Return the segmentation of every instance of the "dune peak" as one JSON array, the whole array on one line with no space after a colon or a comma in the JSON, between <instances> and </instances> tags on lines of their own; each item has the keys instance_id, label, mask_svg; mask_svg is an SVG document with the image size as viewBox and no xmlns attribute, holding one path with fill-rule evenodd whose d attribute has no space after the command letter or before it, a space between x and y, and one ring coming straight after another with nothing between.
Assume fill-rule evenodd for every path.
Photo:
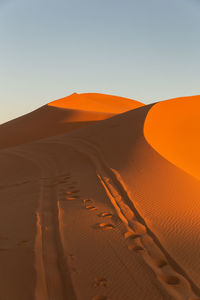
<instances>
[{"instance_id":1,"label":"dune peak","mask_svg":"<svg viewBox=\"0 0 200 300\"><path fill-rule=\"evenodd\" d=\"M51 102L47 105L51 106L68 109L75 109L87 111L92 111L110 113L116 114L117 113L121 113L144 105L144 104L138 101L122 97L104 94L94 93L83 93L81 94L75 93L63 98Z\"/></svg>"}]
</instances>

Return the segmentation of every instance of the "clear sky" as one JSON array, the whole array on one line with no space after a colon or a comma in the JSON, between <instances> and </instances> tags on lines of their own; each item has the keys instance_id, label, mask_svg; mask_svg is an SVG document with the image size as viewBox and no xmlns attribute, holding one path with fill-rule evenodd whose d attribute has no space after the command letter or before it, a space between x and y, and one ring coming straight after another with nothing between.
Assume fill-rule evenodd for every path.
<instances>
[{"instance_id":1,"label":"clear sky","mask_svg":"<svg viewBox=\"0 0 200 300\"><path fill-rule=\"evenodd\" d=\"M0 124L41 106L55 99L63 97L75 92L97 92L117 95L131 98L148 103L180 96L200 94L200 0L33 0L0 0Z\"/></svg>"}]
</instances>

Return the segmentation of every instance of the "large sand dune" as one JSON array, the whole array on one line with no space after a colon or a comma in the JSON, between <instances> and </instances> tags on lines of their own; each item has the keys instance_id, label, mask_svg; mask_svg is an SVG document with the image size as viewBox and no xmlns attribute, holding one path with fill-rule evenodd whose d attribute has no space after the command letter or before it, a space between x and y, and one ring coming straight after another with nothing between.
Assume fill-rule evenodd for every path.
<instances>
[{"instance_id":1,"label":"large sand dune","mask_svg":"<svg viewBox=\"0 0 200 300\"><path fill-rule=\"evenodd\" d=\"M10 147L15 145L27 143L32 141L67 132L90 124L103 119L109 118L114 115L120 113L142 106L144 105L137 101L115 96L111 96L102 94L79 94L75 93L67 97L52 102L28 114L6 123L0 126L0 148Z\"/></svg>"},{"instance_id":2,"label":"large sand dune","mask_svg":"<svg viewBox=\"0 0 200 300\"><path fill-rule=\"evenodd\" d=\"M193 176L200 179L200 142L199 138L200 126L199 114L200 106L200 96L195 96L188 98L188 97L172 99L158 103L152 107L145 122L144 130L145 136L147 140L153 148L168 160L177 166Z\"/></svg>"},{"instance_id":3,"label":"large sand dune","mask_svg":"<svg viewBox=\"0 0 200 300\"><path fill-rule=\"evenodd\" d=\"M199 260L200 238L200 187L198 174L199 166L197 152L188 153L184 141L184 135L191 144L191 149L198 147L200 114L197 108L196 97L181 98L145 106L138 102L121 98L94 94L75 95L57 101L31 114L1 126L0 131L2 137L0 156L1 167L0 178L0 215L0 299L11 300L33 299L37 300L90 299L94 300L171 299L200 299L200 275ZM46 129L36 133L36 121ZM190 168L197 157L195 168ZM179 151L183 148L182 155L179 160ZM15 124L18 132L13 133ZM26 133L21 129L26 127Z\"/></svg>"}]
</instances>

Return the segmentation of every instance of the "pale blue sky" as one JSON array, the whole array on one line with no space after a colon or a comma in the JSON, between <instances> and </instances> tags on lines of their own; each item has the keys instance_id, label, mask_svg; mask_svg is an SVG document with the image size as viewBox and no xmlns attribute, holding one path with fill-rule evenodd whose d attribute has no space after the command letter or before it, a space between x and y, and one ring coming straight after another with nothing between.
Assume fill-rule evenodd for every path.
<instances>
[{"instance_id":1,"label":"pale blue sky","mask_svg":"<svg viewBox=\"0 0 200 300\"><path fill-rule=\"evenodd\" d=\"M200 94L200 0L33 0L0 0L0 124L43 105L52 100L69 95L74 92L97 92L118 95L135 99L148 103L180 96Z\"/></svg>"}]
</instances>

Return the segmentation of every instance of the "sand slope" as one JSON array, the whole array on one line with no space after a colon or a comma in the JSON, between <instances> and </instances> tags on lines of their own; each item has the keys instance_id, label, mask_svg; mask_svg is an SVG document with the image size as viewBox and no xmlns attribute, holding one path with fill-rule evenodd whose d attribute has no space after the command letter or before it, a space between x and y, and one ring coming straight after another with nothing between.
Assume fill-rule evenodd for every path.
<instances>
[{"instance_id":1,"label":"sand slope","mask_svg":"<svg viewBox=\"0 0 200 300\"><path fill-rule=\"evenodd\" d=\"M50 106L63 108L68 109L72 109L76 110L78 109L82 111L103 113L112 114L118 114L145 105L135 100L125 98L117 96L113 96L104 94L92 93L87 93L79 94L75 93L70 96L50 102L48 105Z\"/></svg>"},{"instance_id":2,"label":"sand slope","mask_svg":"<svg viewBox=\"0 0 200 300\"><path fill-rule=\"evenodd\" d=\"M144 131L145 137L152 147L168 160L198 179L200 179L200 143L199 139L200 125L199 117L200 103L200 96L194 96L192 97L177 98L158 103L152 107L145 122Z\"/></svg>"},{"instance_id":3,"label":"sand slope","mask_svg":"<svg viewBox=\"0 0 200 300\"><path fill-rule=\"evenodd\" d=\"M143 104L137 101L115 96L110 96L102 94L75 94L52 102L44 106L33 112L6 123L0 126L0 148L10 147L16 145L21 144L67 132L90 124L96 121L105 119L122 112L142 106Z\"/></svg>"},{"instance_id":4,"label":"sand slope","mask_svg":"<svg viewBox=\"0 0 200 300\"><path fill-rule=\"evenodd\" d=\"M199 203L200 193L200 185L198 180L162 156L151 145L145 127L147 123L149 130L159 131L159 120L156 116L158 127L154 127L154 119L153 110L158 104L137 108L70 132L0 151L1 172L0 205L1 210L0 255L0 296L4 299L55 299L112 300L135 299L200 299L199 236L200 207ZM52 103L56 106L64 105L63 99L60 103ZM175 128L177 133L177 123L169 125ZM193 98L187 98L191 105ZM109 101L107 97L106 102L108 107Z\"/></svg>"}]
</instances>

